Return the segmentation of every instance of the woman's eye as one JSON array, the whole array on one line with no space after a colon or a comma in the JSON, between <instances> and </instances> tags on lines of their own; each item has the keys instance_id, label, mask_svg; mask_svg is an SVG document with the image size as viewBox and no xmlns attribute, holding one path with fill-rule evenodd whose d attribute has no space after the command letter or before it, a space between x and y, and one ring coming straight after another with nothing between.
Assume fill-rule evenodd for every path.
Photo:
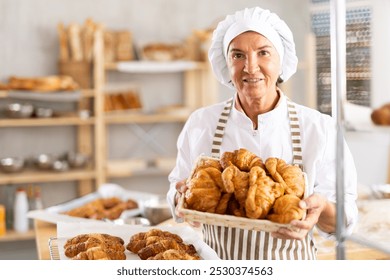
<instances>
[{"instance_id":1,"label":"woman's eye","mask_svg":"<svg viewBox=\"0 0 390 280\"><path fill-rule=\"evenodd\" d=\"M259 50L259 55L264 56L268 55L269 53L269 52L265 50L261 50L260 52Z\"/></svg>"},{"instance_id":2,"label":"woman's eye","mask_svg":"<svg viewBox=\"0 0 390 280\"><path fill-rule=\"evenodd\" d=\"M234 55L233 53L233 58L236 59L240 59L244 57L243 55L239 53L235 53Z\"/></svg>"}]
</instances>

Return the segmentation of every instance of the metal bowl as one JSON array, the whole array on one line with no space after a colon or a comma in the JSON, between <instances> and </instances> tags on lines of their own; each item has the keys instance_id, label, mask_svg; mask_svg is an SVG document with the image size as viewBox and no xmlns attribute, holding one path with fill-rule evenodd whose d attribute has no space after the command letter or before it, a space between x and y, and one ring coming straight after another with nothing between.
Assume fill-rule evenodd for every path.
<instances>
[{"instance_id":1,"label":"metal bowl","mask_svg":"<svg viewBox=\"0 0 390 280\"><path fill-rule=\"evenodd\" d=\"M2 158L0 161L1 170L7 173L13 173L20 172L24 167L24 159L17 157L5 157L7 158Z\"/></svg>"},{"instance_id":2,"label":"metal bowl","mask_svg":"<svg viewBox=\"0 0 390 280\"><path fill-rule=\"evenodd\" d=\"M48 170L53 168L53 165L56 160L56 159L53 155L47 154L40 154L33 159L34 165L38 168L42 170Z\"/></svg>"},{"instance_id":3,"label":"metal bowl","mask_svg":"<svg viewBox=\"0 0 390 280\"><path fill-rule=\"evenodd\" d=\"M39 107L37 108L36 108L34 113L36 117L41 118L49 118L53 116L53 109L49 108Z\"/></svg>"},{"instance_id":4,"label":"metal bowl","mask_svg":"<svg viewBox=\"0 0 390 280\"><path fill-rule=\"evenodd\" d=\"M168 203L167 202L165 197L160 197L162 198L155 198L148 200L143 203L143 216L147 218L151 223L151 225L156 225L169 219L172 218L172 215L170 207Z\"/></svg>"},{"instance_id":5,"label":"metal bowl","mask_svg":"<svg viewBox=\"0 0 390 280\"><path fill-rule=\"evenodd\" d=\"M134 225L149 226L151 225L150 221L146 218L140 217L130 217L128 218L121 218L113 220L114 223L120 225Z\"/></svg>"},{"instance_id":6,"label":"metal bowl","mask_svg":"<svg viewBox=\"0 0 390 280\"><path fill-rule=\"evenodd\" d=\"M15 103L11 103L10 105L9 103L6 109L6 115L11 118L27 118L31 117L34 111L34 109L33 105L29 104Z\"/></svg>"},{"instance_id":7,"label":"metal bowl","mask_svg":"<svg viewBox=\"0 0 390 280\"><path fill-rule=\"evenodd\" d=\"M87 154L72 152L70 152L66 154L65 158L69 164L70 167L73 168L82 168L86 166L89 162L90 160L90 156L86 155Z\"/></svg>"}]
</instances>

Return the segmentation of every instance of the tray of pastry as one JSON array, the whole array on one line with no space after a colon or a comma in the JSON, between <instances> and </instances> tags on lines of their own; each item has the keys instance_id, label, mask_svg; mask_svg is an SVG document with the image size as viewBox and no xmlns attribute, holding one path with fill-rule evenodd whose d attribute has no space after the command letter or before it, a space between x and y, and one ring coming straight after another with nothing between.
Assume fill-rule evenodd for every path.
<instances>
[{"instance_id":1,"label":"tray of pastry","mask_svg":"<svg viewBox=\"0 0 390 280\"><path fill-rule=\"evenodd\" d=\"M202 239L200 234L192 228L188 226L157 226L151 227L141 226L117 225L108 223L104 224L100 223L65 223L61 222L57 224L57 237L50 238L49 245L49 251L52 260L164 260L208 260L219 259L217 255Z\"/></svg>"},{"instance_id":2,"label":"tray of pastry","mask_svg":"<svg viewBox=\"0 0 390 280\"><path fill-rule=\"evenodd\" d=\"M122 213L128 213L134 216L141 215L144 203L147 201L158 198L160 196L154 194L136 191L128 190L116 184L103 184L97 191L64 203L53 206L40 210L28 211L28 218L37 219L52 223L63 222L78 222L97 221L114 220L120 217Z\"/></svg>"},{"instance_id":3,"label":"tray of pastry","mask_svg":"<svg viewBox=\"0 0 390 280\"><path fill-rule=\"evenodd\" d=\"M294 229L290 222L294 219L303 219L307 213L298 206L299 201L308 195L307 178L305 173L296 165L287 164L284 160L277 158L270 158L265 161L246 149L240 149L230 152L225 152L220 159L203 156L198 158L187 181L188 190L179 200L178 208L185 221L220 226L232 227L250 230L273 232L282 227Z\"/></svg>"}]
</instances>

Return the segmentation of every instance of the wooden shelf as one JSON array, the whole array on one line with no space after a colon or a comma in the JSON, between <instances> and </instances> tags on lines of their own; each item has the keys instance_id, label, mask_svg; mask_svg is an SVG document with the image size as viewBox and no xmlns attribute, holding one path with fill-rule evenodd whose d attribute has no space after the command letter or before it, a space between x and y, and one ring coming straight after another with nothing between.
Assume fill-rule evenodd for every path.
<instances>
[{"instance_id":1,"label":"wooden shelf","mask_svg":"<svg viewBox=\"0 0 390 280\"><path fill-rule=\"evenodd\" d=\"M77 180L94 179L96 174L95 170L72 170L64 172L46 171L47 172L42 171L28 170L19 173L15 173L9 174L1 173L0 180L0 185L11 184L31 183L50 182L56 182Z\"/></svg>"},{"instance_id":2,"label":"wooden shelf","mask_svg":"<svg viewBox=\"0 0 390 280\"><path fill-rule=\"evenodd\" d=\"M24 240L34 240L35 238L35 231L32 229L24 233L20 233L16 232L13 230L7 230L5 235L1 236L0 237L0 243L3 242L8 242Z\"/></svg>"},{"instance_id":3,"label":"wooden shelf","mask_svg":"<svg viewBox=\"0 0 390 280\"><path fill-rule=\"evenodd\" d=\"M119 114L107 115L105 117L105 122L108 124L132 123L155 123L178 122L183 122L187 120L189 115L188 113L184 114L180 113L181 114L175 114L171 113L167 114L163 113L151 114L137 114L139 113L131 114L121 114L117 113Z\"/></svg>"},{"instance_id":4,"label":"wooden shelf","mask_svg":"<svg viewBox=\"0 0 390 280\"><path fill-rule=\"evenodd\" d=\"M95 120L93 117L84 119L79 117L54 117L52 118L36 118L14 119L7 119L9 118L0 119L0 127L15 127L46 126L59 126L82 125L90 125L94 124Z\"/></svg>"},{"instance_id":5,"label":"wooden shelf","mask_svg":"<svg viewBox=\"0 0 390 280\"><path fill-rule=\"evenodd\" d=\"M181 72L189 70L203 69L207 66L203 62L189 61L171 61L167 62L149 61L126 61L124 62L108 63L104 66L106 70L110 70L128 73L162 73L177 72Z\"/></svg>"}]
</instances>

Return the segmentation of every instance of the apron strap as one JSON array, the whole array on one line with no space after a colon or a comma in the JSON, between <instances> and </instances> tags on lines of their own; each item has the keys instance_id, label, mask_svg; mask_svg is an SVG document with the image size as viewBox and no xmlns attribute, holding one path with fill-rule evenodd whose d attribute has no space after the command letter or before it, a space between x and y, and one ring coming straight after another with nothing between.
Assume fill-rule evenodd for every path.
<instances>
[{"instance_id":1,"label":"apron strap","mask_svg":"<svg viewBox=\"0 0 390 280\"><path fill-rule=\"evenodd\" d=\"M222 112L218 121L217 127L214 135L212 145L211 156L214 158L219 158L220 156L220 149L222 144L222 140L224 135L224 131L231 111L233 104L233 97L226 101L225 106Z\"/></svg>"},{"instance_id":2,"label":"apron strap","mask_svg":"<svg viewBox=\"0 0 390 280\"><path fill-rule=\"evenodd\" d=\"M289 114L290 126L291 136L293 155L293 164L298 166L303 170L302 152L301 137L299 122L298 116L295 105L291 100L287 98L288 116Z\"/></svg>"}]
</instances>

